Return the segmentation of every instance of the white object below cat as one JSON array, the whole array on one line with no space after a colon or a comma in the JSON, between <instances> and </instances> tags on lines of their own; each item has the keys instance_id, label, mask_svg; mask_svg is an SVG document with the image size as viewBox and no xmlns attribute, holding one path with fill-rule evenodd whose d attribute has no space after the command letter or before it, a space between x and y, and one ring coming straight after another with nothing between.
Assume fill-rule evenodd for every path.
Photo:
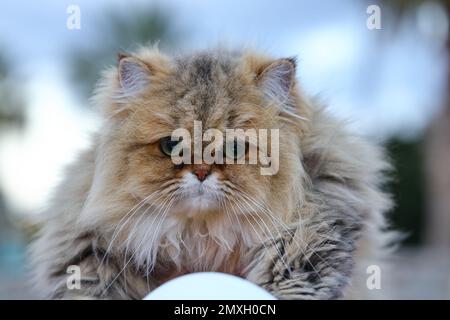
<instances>
[{"instance_id":1,"label":"white object below cat","mask_svg":"<svg viewBox=\"0 0 450 320\"><path fill-rule=\"evenodd\" d=\"M186 275L170 280L154 290L147 295L143 300L235 300L275 300L277 299L264 289L247 280L228 274L213 272L200 272Z\"/></svg>"}]
</instances>

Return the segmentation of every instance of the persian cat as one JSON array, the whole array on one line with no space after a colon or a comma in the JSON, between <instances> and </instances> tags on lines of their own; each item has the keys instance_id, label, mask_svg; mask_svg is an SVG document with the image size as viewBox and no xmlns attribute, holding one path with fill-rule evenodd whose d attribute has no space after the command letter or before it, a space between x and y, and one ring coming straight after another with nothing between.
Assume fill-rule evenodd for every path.
<instances>
[{"instance_id":1,"label":"persian cat","mask_svg":"<svg viewBox=\"0 0 450 320\"><path fill-rule=\"evenodd\" d=\"M210 50L183 56L170 57L153 48L143 48L132 54L120 54L117 66L106 71L92 101L104 119L100 129L93 137L91 144L68 169L43 217L41 228L31 247L31 257L36 285L46 298L140 299L166 281L182 274L205 271L225 272L245 278L266 289L279 299L333 299L347 296L349 288L358 286L357 275L365 266L363 257L374 253L384 237L384 214L390 207L390 198L380 190L389 167L381 149L347 131L346 124L331 117L324 109L304 95L296 80L296 64L293 58L276 59L251 51ZM180 127L193 133L194 121L200 122L204 131L210 127L223 132L228 128L253 129L279 129L278 169L273 175L261 174L261 168L268 164L173 163L171 153L178 143L170 139L172 132ZM79 268L80 286L74 289L68 283L72 266ZM244 159L250 147L246 144Z\"/></svg>"}]
</instances>

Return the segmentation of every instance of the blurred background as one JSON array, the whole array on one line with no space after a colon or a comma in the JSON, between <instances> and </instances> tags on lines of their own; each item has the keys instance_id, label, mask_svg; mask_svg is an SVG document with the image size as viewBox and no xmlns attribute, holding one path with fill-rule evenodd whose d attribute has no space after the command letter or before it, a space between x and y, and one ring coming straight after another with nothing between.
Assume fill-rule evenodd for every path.
<instances>
[{"instance_id":1,"label":"blurred background","mask_svg":"<svg viewBox=\"0 0 450 320\"><path fill-rule=\"evenodd\" d=\"M450 1L392 0L386 1L364 0L208 1L204 0L184 1L122 1L88 0L56 1L47 0L33 1L17 0L3 3L0 13L0 299L33 298L26 281L26 247L33 230L32 220L45 206L49 194L61 177L62 168L72 160L78 151L87 145L89 134L97 128L99 121L88 101L101 69L115 62L117 52L132 49L138 44L159 42L159 48L173 52L207 48L215 45L252 46L278 57L298 55L298 77L301 85L308 94L317 95L329 105L329 110L338 117L352 120L352 129L385 145L388 149L395 167L392 182L386 187L393 193L396 206L389 216L393 226L407 234L394 258L392 271L382 273L382 288L376 293L379 298L430 299L450 299L450 130L449 25ZM366 21L375 13L367 8L372 5L379 5L381 21L380 30Z\"/></svg>"}]
</instances>

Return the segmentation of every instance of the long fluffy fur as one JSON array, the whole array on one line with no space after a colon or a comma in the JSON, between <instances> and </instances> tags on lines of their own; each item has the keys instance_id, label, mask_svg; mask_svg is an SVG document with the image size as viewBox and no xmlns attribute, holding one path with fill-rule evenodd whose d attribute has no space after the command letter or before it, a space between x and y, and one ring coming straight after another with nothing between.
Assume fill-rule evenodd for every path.
<instances>
[{"instance_id":1,"label":"long fluffy fur","mask_svg":"<svg viewBox=\"0 0 450 320\"><path fill-rule=\"evenodd\" d=\"M300 92L293 79L289 102L272 102L262 109L264 94L258 95L258 85L251 85L273 60L253 53L238 54L221 51L176 59L167 58L154 49L144 49L135 55L150 68L152 92L138 97L129 96L120 89L116 67L107 71L93 101L105 118L103 127L93 139L93 143L66 172L66 178L58 188L51 205L42 218L42 228L31 248L31 257L36 285L46 298L84 298L139 299L163 282L180 274L201 271L219 271L233 273L246 278L284 299L330 299L342 297L348 288L355 270L361 269L359 252L366 253L383 245L385 222L383 215L391 206L390 198L380 190L389 167L381 149L348 132L345 124L334 119L315 103L309 102ZM240 203L220 202L220 214L205 213L199 216L176 204L177 200L162 192L167 189L162 181L153 190L148 190L141 170L150 170L137 153L132 159L139 145L129 147L131 136L137 140L145 138L144 129L158 137L156 123L173 122L168 105L177 105L186 118L205 115L195 110L207 100L213 102L215 110L206 110L210 118L219 117L227 107L219 104L233 99L242 101L244 96L249 97L243 105L265 122L259 125L274 126L282 130L281 143L288 150L280 155L280 173L273 177L252 176L252 169L240 168L235 176L248 176L247 180L255 179L254 185L245 185L244 193L234 195ZM68 290L66 282L69 275L65 272L70 264L81 267L82 281L80 290ZM228 118L236 128L248 113L244 108ZM197 95L185 93L182 82L191 90L204 90ZM194 109L189 109L180 103L187 95ZM161 173L166 170L162 165L151 169ZM147 99L152 99L152 112L148 111ZM181 100L170 100L167 91Z\"/></svg>"}]
</instances>

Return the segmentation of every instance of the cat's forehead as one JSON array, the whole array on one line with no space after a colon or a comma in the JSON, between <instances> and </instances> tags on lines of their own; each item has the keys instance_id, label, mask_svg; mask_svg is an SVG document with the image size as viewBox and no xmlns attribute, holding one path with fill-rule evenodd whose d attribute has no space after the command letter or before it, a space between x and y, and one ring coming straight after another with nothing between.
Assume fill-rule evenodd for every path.
<instances>
[{"instance_id":1,"label":"cat's forehead","mask_svg":"<svg viewBox=\"0 0 450 320\"><path fill-rule=\"evenodd\" d=\"M182 77L183 81L187 81L186 85L194 86L197 85L214 85L219 83L226 77L232 77L239 65L240 59L239 55L228 53L224 54L218 53L200 53L194 55L177 58L175 60L177 72L177 75Z\"/></svg>"},{"instance_id":2,"label":"cat's forehead","mask_svg":"<svg viewBox=\"0 0 450 320\"><path fill-rule=\"evenodd\" d=\"M174 108L175 115L180 125L196 120L210 126L218 125L226 127L235 125L234 120L237 120L239 114L238 107L242 103L243 91L243 84L240 72L239 58L232 55L224 55L204 53L176 60L176 70L174 74L174 81L175 89L178 93Z\"/></svg>"}]
</instances>

